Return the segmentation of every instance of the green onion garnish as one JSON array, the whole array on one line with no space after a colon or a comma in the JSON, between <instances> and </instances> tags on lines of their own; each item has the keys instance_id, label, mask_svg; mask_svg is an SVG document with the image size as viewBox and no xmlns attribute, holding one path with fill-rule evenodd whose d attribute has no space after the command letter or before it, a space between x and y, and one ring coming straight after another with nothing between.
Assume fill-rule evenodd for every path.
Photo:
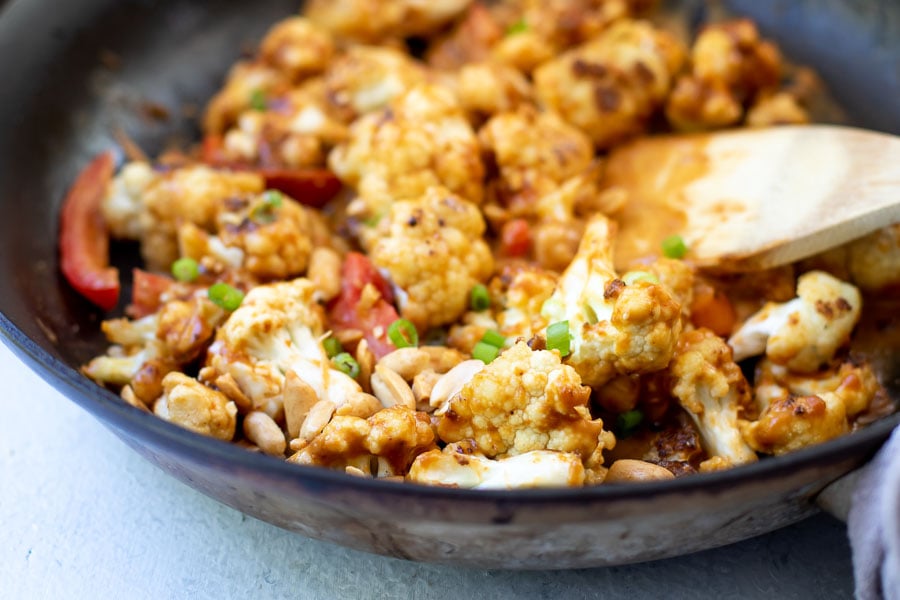
<instances>
[{"instance_id":1,"label":"green onion garnish","mask_svg":"<svg viewBox=\"0 0 900 600\"><path fill-rule=\"evenodd\" d=\"M186 256L175 261L171 267L171 273L178 281L185 282L191 282L196 280L200 275L198 262L193 259Z\"/></svg>"},{"instance_id":2,"label":"green onion garnish","mask_svg":"<svg viewBox=\"0 0 900 600\"><path fill-rule=\"evenodd\" d=\"M347 352L340 352L332 358L332 364L338 369L354 379L359 375L360 369L358 362Z\"/></svg>"},{"instance_id":3,"label":"green onion garnish","mask_svg":"<svg viewBox=\"0 0 900 600\"><path fill-rule=\"evenodd\" d=\"M244 298L244 294L239 290L224 282L218 282L209 287L208 292L208 298L213 302L225 310L232 311L236 310L241 304Z\"/></svg>"},{"instance_id":4,"label":"green onion garnish","mask_svg":"<svg viewBox=\"0 0 900 600\"><path fill-rule=\"evenodd\" d=\"M506 35L513 35L527 31L529 28L528 24L524 19L520 19L508 27L506 31Z\"/></svg>"},{"instance_id":5,"label":"green onion garnish","mask_svg":"<svg viewBox=\"0 0 900 600\"><path fill-rule=\"evenodd\" d=\"M688 248L683 238L679 235L675 234L664 239L661 243L662 251L666 258L681 259L687 254Z\"/></svg>"},{"instance_id":6,"label":"green onion garnish","mask_svg":"<svg viewBox=\"0 0 900 600\"><path fill-rule=\"evenodd\" d=\"M254 222L262 224L272 223L277 218L273 211L281 206L283 202L281 193L276 190L268 190L263 193L260 201L255 204L251 210L250 217Z\"/></svg>"},{"instance_id":7,"label":"green onion garnish","mask_svg":"<svg viewBox=\"0 0 900 600\"><path fill-rule=\"evenodd\" d=\"M418 334L414 325L408 320L402 318L396 320L388 327L387 332L389 339L397 348L412 347L418 346Z\"/></svg>"},{"instance_id":8,"label":"green onion garnish","mask_svg":"<svg viewBox=\"0 0 900 600\"><path fill-rule=\"evenodd\" d=\"M506 342L506 338L501 334L494 330L488 330L485 331L480 341L499 348L503 348Z\"/></svg>"},{"instance_id":9,"label":"green onion garnish","mask_svg":"<svg viewBox=\"0 0 900 600\"><path fill-rule=\"evenodd\" d=\"M618 438L626 438L632 435L643 420L643 413L639 410L632 410L619 414L616 418L616 422L615 429Z\"/></svg>"},{"instance_id":10,"label":"green onion garnish","mask_svg":"<svg viewBox=\"0 0 900 600\"><path fill-rule=\"evenodd\" d=\"M477 284L471 289L470 296L470 306L473 311L482 311L488 309L491 303L489 293L487 287L482 284Z\"/></svg>"},{"instance_id":11,"label":"green onion garnish","mask_svg":"<svg viewBox=\"0 0 900 600\"><path fill-rule=\"evenodd\" d=\"M254 110L261 111L266 111L268 107L268 104L265 92L260 89L254 89L250 95L250 105Z\"/></svg>"},{"instance_id":12,"label":"green onion garnish","mask_svg":"<svg viewBox=\"0 0 900 600\"><path fill-rule=\"evenodd\" d=\"M499 347L487 343L483 341L479 341L475 345L472 352L472 357L475 359L480 360L486 364L488 364L494 360L498 355L500 351Z\"/></svg>"},{"instance_id":13,"label":"green onion garnish","mask_svg":"<svg viewBox=\"0 0 900 600\"><path fill-rule=\"evenodd\" d=\"M546 344L548 350L558 350L561 357L567 356L570 352L570 341L569 322L566 320L553 323L547 327Z\"/></svg>"},{"instance_id":14,"label":"green onion garnish","mask_svg":"<svg viewBox=\"0 0 900 600\"><path fill-rule=\"evenodd\" d=\"M629 271L623 275L622 280L628 285L632 285L638 282L645 281L650 283L659 284L659 279L652 273L645 271Z\"/></svg>"},{"instance_id":15,"label":"green onion garnish","mask_svg":"<svg viewBox=\"0 0 900 600\"><path fill-rule=\"evenodd\" d=\"M322 340L323 347L328 357L332 358L344 351L341 342L336 338L331 336Z\"/></svg>"}]
</instances>

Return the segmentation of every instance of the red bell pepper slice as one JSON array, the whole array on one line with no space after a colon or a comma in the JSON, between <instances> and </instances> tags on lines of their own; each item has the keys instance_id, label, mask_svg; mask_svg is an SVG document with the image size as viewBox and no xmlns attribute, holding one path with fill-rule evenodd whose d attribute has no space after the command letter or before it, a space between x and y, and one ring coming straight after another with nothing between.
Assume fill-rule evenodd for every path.
<instances>
[{"instance_id":1,"label":"red bell pepper slice","mask_svg":"<svg viewBox=\"0 0 900 600\"><path fill-rule=\"evenodd\" d=\"M522 257L528 254L531 246L531 233L529 223L524 219L519 218L511 220L504 224L501 230L501 253L506 256L513 257Z\"/></svg>"},{"instance_id":2,"label":"red bell pepper slice","mask_svg":"<svg viewBox=\"0 0 900 600\"><path fill-rule=\"evenodd\" d=\"M135 267L132 271L132 298L131 303L126 309L126 314L133 318L140 318L158 311L161 306L161 296L176 282L173 278L163 275L155 274Z\"/></svg>"},{"instance_id":3,"label":"red bell pepper slice","mask_svg":"<svg viewBox=\"0 0 900 600\"><path fill-rule=\"evenodd\" d=\"M337 195L342 188L342 184L335 174L327 169L308 168L304 169L270 168L260 168L256 170L264 177L267 188L280 191L302 204L314 208L321 208Z\"/></svg>"},{"instance_id":4,"label":"red bell pepper slice","mask_svg":"<svg viewBox=\"0 0 900 600\"><path fill-rule=\"evenodd\" d=\"M365 255L352 251L346 257L342 266L341 280L341 292L329 307L329 316L332 328L336 332L351 330L361 331L374 355L379 358L395 350L394 344L389 341L386 334L388 327L400 317L393 305L393 293L388 283ZM360 306L362 291L367 284L372 284L381 295L371 306Z\"/></svg>"},{"instance_id":5,"label":"red bell pepper slice","mask_svg":"<svg viewBox=\"0 0 900 600\"><path fill-rule=\"evenodd\" d=\"M109 239L105 223L100 209L102 200L114 171L114 159L112 153L106 152L97 156L80 174L68 192L62 207L60 223L59 242L61 270L69 283L79 294L104 310L111 310L117 305L120 288L118 270L109 266Z\"/></svg>"}]
</instances>

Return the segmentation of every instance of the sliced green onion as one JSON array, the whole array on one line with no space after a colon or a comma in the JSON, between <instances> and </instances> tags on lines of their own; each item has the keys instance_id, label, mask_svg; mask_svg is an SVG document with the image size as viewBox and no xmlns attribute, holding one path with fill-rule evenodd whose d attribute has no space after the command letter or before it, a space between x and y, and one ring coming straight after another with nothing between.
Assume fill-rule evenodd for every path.
<instances>
[{"instance_id":1,"label":"sliced green onion","mask_svg":"<svg viewBox=\"0 0 900 600\"><path fill-rule=\"evenodd\" d=\"M387 215L388 211L386 210L380 210L370 217L366 218L362 221L365 226L372 228L377 227L381 220Z\"/></svg>"},{"instance_id":2,"label":"sliced green onion","mask_svg":"<svg viewBox=\"0 0 900 600\"><path fill-rule=\"evenodd\" d=\"M268 104L265 92L260 89L254 89L250 95L250 105L254 110L261 111L266 111L268 107Z\"/></svg>"},{"instance_id":3,"label":"sliced green onion","mask_svg":"<svg viewBox=\"0 0 900 600\"><path fill-rule=\"evenodd\" d=\"M491 303L490 296L487 287L482 284L477 284L471 289L470 296L470 306L473 311L482 311L488 309Z\"/></svg>"},{"instance_id":4,"label":"sliced green onion","mask_svg":"<svg viewBox=\"0 0 900 600\"><path fill-rule=\"evenodd\" d=\"M185 282L193 282L200 276L199 266L196 260L188 257L184 257L175 261L171 267L171 273L178 281Z\"/></svg>"},{"instance_id":5,"label":"sliced green onion","mask_svg":"<svg viewBox=\"0 0 900 600\"><path fill-rule=\"evenodd\" d=\"M402 318L396 320L388 327L387 332L389 339L397 348L412 347L418 346L418 334L414 325L408 320Z\"/></svg>"},{"instance_id":6,"label":"sliced green onion","mask_svg":"<svg viewBox=\"0 0 900 600\"><path fill-rule=\"evenodd\" d=\"M330 336L322 341L323 347L328 357L332 358L344 351L342 345L338 339Z\"/></svg>"},{"instance_id":7,"label":"sliced green onion","mask_svg":"<svg viewBox=\"0 0 900 600\"><path fill-rule=\"evenodd\" d=\"M645 281L650 283L659 284L659 279L652 273L645 271L629 271L623 275L622 280L628 285L632 285L638 282Z\"/></svg>"},{"instance_id":8,"label":"sliced green onion","mask_svg":"<svg viewBox=\"0 0 900 600\"><path fill-rule=\"evenodd\" d=\"M642 412L639 410L633 410L619 414L616 418L616 422L615 429L618 438L626 438L631 436L642 422L644 417Z\"/></svg>"},{"instance_id":9,"label":"sliced green onion","mask_svg":"<svg viewBox=\"0 0 900 600\"><path fill-rule=\"evenodd\" d=\"M244 298L244 294L239 290L224 282L218 282L209 287L207 296L210 300L225 310L232 311L236 310L241 304Z\"/></svg>"},{"instance_id":10,"label":"sliced green onion","mask_svg":"<svg viewBox=\"0 0 900 600\"><path fill-rule=\"evenodd\" d=\"M675 234L664 239L661 243L662 251L665 257L669 258L678 259L682 258L687 254L688 248L683 238L679 235Z\"/></svg>"},{"instance_id":11,"label":"sliced green onion","mask_svg":"<svg viewBox=\"0 0 900 600\"><path fill-rule=\"evenodd\" d=\"M482 341L478 341L475 345L472 352L472 357L475 359L480 360L486 364L488 364L494 360L498 355L500 351L500 348Z\"/></svg>"},{"instance_id":12,"label":"sliced green onion","mask_svg":"<svg viewBox=\"0 0 900 600\"><path fill-rule=\"evenodd\" d=\"M513 35L527 31L529 28L528 24L524 19L520 19L508 27L506 31L506 35Z\"/></svg>"},{"instance_id":13,"label":"sliced green onion","mask_svg":"<svg viewBox=\"0 0 900 600\"><path fill-rule=\"evenodd\" d=\"M570 352L570 339L569 322L565 320L550 324L547 329L546 340L546 345L548 350L558 350L561 357L567 356Z\"/></svg>"},{"instance_id":14,"label":"sliced green onion","mask_svg":"<svg viewBox=\"0 0 900 600\"><path fill-rule=\"evenodd\" d=\"M494 330L488 330L485 331L480 341L499 348L503 348L506 342L506 338L501 334Z\"/></svg>"},{"instance_id":15,"label":"sliced green onion","mask_svg":"<svg viewBox=\"0 0 900 600\"><path fill-rule=\"evenodd\" d=\"M332 364L338 369L354 379L360 374L360 368L358 363L348 352L340 352L332 358Z\"/></svg>"},{"instance_id":16,"label":"sliced green onion","mask_svg":"<svg viewBox=\"0 0 900 600\"><path fill-rule=\"evenodd\" d=\"M276 190L268 190L262 194L261 200L255 204L251 210L250 217L254 222L262 224L272 223L276 218L275 209L281 206L283 202L281 193Z\"/></svg>"}]
</instances>

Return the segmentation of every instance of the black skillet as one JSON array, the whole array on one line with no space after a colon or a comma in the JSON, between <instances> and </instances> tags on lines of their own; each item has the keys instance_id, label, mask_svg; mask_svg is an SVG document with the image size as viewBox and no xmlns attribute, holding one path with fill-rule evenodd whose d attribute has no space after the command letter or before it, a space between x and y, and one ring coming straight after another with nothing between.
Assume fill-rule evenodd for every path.
<instances>
[{"instance_id":1,"label":"black skillet","mask_svg":"<svg viewBox=\"0 0 900 600\"><path fill-rule=\"evenodd\" d=\"M92 155L116 145L115 130L124 130L152 154L197 134L189 113L205 101L242 50L260 38L269 24L299 8L295 0L271 0L249 3L238 0L83 0L76 2L22 0L6 3L0 16L0 238L0 328L4 342L40 376L92 414L145 457L182 481L241 511L303 534L370 551L411 559L507 568L573 568L649 560L726 544L787 525L815 512L814 498L824 486L867 461L899 420L894 416L852 435L787 456L727 471L656 483L567 490L473 491L428 488L355 478L322 469L299 467L188 432L131 408L78 374L76 367L105 347L97 328L102 316L68 288L58 274L56 254L57 216L63 192ZM816 67L856 124L900 134L900 3L893 1L846 1L736 0L723 3L754 18L795 60ZM899 372L893 353L882 353L891 375ZM685 3L694 20L703 11L700 3ZM168 118L161 120L159 106L167 107Z\"/></svg>"}]
</instances>

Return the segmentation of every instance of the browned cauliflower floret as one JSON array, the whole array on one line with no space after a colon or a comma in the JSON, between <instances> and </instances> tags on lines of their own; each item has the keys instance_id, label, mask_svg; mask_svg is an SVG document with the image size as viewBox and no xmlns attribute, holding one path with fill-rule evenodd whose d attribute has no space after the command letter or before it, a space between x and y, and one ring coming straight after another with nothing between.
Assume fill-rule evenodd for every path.
<instances>
[{"instance_id":1,"label":"browned cauliflower floret","mask_svg":"<svg viewBox=\"0 0 900 600\"><path fill-rule=\"evenodd\" d=\"M504 267L496 283L491 286L497 301L492 307L499 332L507 337L528 339L544 329L548 323L540 312L544 302L552 296L559 277L553 272L524 264L511 264Z\"/></svg>"},{"instance_id":2,"label":"browned cauliflower floret","mask_svg":"<svg viewBox=\"0 0 900 600\"><path fill-rule=\"evenodd\" d=\"M221 171L202 166L189 166L162 173L153 172L143 162L126 166L110 185L102 206L104 216L110 221L112 234L140 240L142 257L150 271L168 271L171 263L179 257L176 235L179 226L190 223L200 228L212 230L228 199L263 192L265 180L258 174Z\"/></svg>"},{"instance_id":3,"label":"browned cauliflower floret","mask_svg":"<svg viewBox=\"0 0 900 600\"><path fill-rule=\"evenodd\" d=\"M216 219L215 234L211 234L192 223L183 224L178 231L180 254L196 260L210 272L219 272L228 268L242 269L260 281L291 278L305 273L312 249L311 229L312 225L308 209L277 191L267 191L259 195L228 198Z\"/></svg>"},{"instance_id":4,"label":"browned cauliflower floret","mask_svg":"<svg viewBox=\"0 0 900 600\"><path fill-rule=\"evenodd\" d=\"M771 90L778 86L781 73L781 60L777 47L761 39L754 23L746 18L709 25L700 33L691 50L691 71L678 79L666 106L666 116L677 129L692 130L722 127L738 123L743 118L745 108L759 92Z\"/></svg>"},{"instance_id":5,"label":"browned cauliflower floret","mask_svg":"<svg viewBox=\"0 0 900 600\"><path fill-rule=\"evenodd\" d=\"M490 459L474 451L470 444L448 444L442 451L436 449L419 455L411 466L407 479L412 482L450 487L481 489L518 489L522 488L579 486L585 484L585 470L580 457L572 453L536 450L498 460Z\"/></svg>"},{"instance_id":6,"label":"browned cauliflower floret","mask_svg":"<svg viewBox=\"0 0 900 600\"><path fill-rule=\"evenodd\" d=\"M810 271L797 279L797 298L781 304L770 302L744 323L728 342L733 349L736 361L763 353L774 362L784 365L790 370L801 373L812 373L831 362L838 350L848 343L853 329L861 315L861 295L855 287L841 281L822 271Z\"/></svg>"},{"instance_id":7,"label":"browned cauliflower floret","mask_svg":"<svg viewBox=\"0 0 900 600\"><path fill-rule=\"evenodd\" d=\"M395 406L380 411L365 419L353 416L335 416L316 437L303 445L287 460L299 464L320 466L333 469L344 470L350 467L377 477L405 475L418 454L435 449L435 438L428 414L404 407Z\"/></svg>"},{"instance_id":8,"label":"browned cauliflower floret","mask_svg":"<svg viewBox=\"0 0 900 600\"><path fill-rule=\"evenodd\" d=\"M228 75L225 85L208 104L203 123L205 134L222 134L237 121L239 115L250 109L261 110L273 98L277 98L304 79L321 73L330 64L335 53L334 43L329 34L306 19L299 17L293 17L280 22L271 29L263 40L256 61L239 61Z\"/></svg>"},{"instance_id":9,"label":"browned cauliflower floret","mask_svg":"<svg viewBox=\"0 0 900 600\"><path fill-rule=\"evenodd\" d=\"M888 289L900 289L900 222L886 227L848 244L848 265L852 281L862 289L870 291L882 291Z\"/></svg>"},{"instance_id":10,"label":"browned cauliflower floret","mask_svg":"<svg viewBox=\"0 0 900 600\"><path fill-rule=\"evenodd\" d=\"M258 286L249 291L240 306L217 331L216 338L207 354L207 366L201 373L201 380L218 385L221 378L234 383L235 399L243 410L261 410L279 422L283 414L283 393L286 374L291 370L311 389L317 401L327 400L339 408L362 390L357 381L333 366L321 343L324 332L324 318L321 308L316 302L316 286L308 280L300 278L295 280Z\"/></svg>"},{"instance_id":11,"label":"browned cauliflower floret","mask_svg":"<svg viewBox=\"0 0 900 600\"><path fill-rule=\"evenodd\" d=\"M455 80L456 92L462 107L477 119L513 110L522 105L528 105L532 102L533 91L527 78L514 68L493 62L483 62L465 65L459 70Z\"/></svg>"},{"instance_id":12,"label":"browned cauliflower floret","mask_svg":"<svg viewBox=\"0 0 900 600\"><path fill-rule=\"evenodd\" d=\"M432 0L426 3L419 0L314 0L308 3L305 12L312 21L339 36L370 42L393 38L432 34L465 10L472 0Z\"/></svg>"},{"instance_id":13,"label":"browned cauliflower floret","mask_svg":"<svg viewBox=\"0 0 900 600\"><path fill-rule=\"evenodd\" d=\"M540 66L534 73L536 93L543 104L589 135L598 148L604 149L626 137L642 132L651 116L664 101L677 71L683 62L684 50L679 42L670 34L644 21L619 20L592 40Z\"/></svg>"},{"instance_id":14,"label":"browned cauliflower floret","mask_svg":"<svg viewBox=\"0 0 900 600\"><path fill-rule=\"evenodd\" d=\"M712 461L718 458L717 469L722 461L732 466L757 460L756 455L742 438L739 421L750 407L752 398L749 385L740 368L733 360L731 350L721 338L705 328L682 333L677 351L669 367L672 383L672 394L697 425L704 448Z\"/></svg>"},{"instance_id":15,"label":"browned cauliflower floret","mask_svg":"<svg viewBox=\"0 0 900 600\"><path fill-rule=\"evenodd\" d=\"M759 95L746 112L746 124L750 127L765 127L790 124L806 124L810 122L810 117L806 110L802 107L795 96L787 92L778 92Z\"/></svg>"},{"instance_id":16,"label":"browned cauliflower floret","mask_svg":"<svg viewBox=\"0 0 900 600\"><path fill-rule=\"evenodd\" d=\"M236 405L222 393L208 387L180 372L171 372L162 379L163 393L154 405L154 413L161 418L198 433L226 441L231 441L235 434L237 409Z\"/></svg>"},{"instance_id":17,"label":"browned cauliflower floret","mask_svg":"<svg viewBox=\"0 0 900 600\"><path fill-rule=\"evenodd\" d=\"M442 87L423 85L414 88L394 101L387 110L363 116L352 125L350 141L337 147L329 156L329 165L343 182L357 188L359 197L350 207L350 213L362 220L378 219L384 215L393 201L420 197L430 187L440 184L469 202L481 202L484 169L480 159L477 139L463 112L451 91Z\"/></svg>"},{"instance_id":18,"label":"browned cauliflower floret","mask_svg":"<svg viewBox=\"0 0 900 600\"><path fill-rule=\"evenodd\" d=\"M421 330L453 322L466 310L471 289L474 285L487 279L493 270L493 259L487 244L481 239L485 226L478 208L441 187L430 187L421 199L397 202L391 207L389 216L383 219L375 230L376 240L370 252L372 262L387 272L393 284L402 291L398 299L400 314L411 321Z\"/></svg>"},{"instance_id":19,"label":"browned cauliflower floret","mask_svg":"<svg viewBox=\"0 0 900 600\"><path fill-rule=\"evenodd\" d=\"M589 469L603 465L602 451L615 445L613 434L604 431L601 419L592 419L588 408L590 389L582 384L575 370L560 363L558 354L546 350L532 351L525 342L518 342L477 373L439 410L438 435L446 442L474 441L477 451L490 458L513 456L536 450L552 450L577 454Z\"/></svg>"},{"instance_id":20,"label":"browned cauliflower floret","mask_svg":"<svg viewBox=\"0 0 900 600\"><path fill-rule=\"evenodd\" d=\"M490 56L492 47L504 36L503 26L482 2L473 2L452 29L444 35L433 38L425 54L425 58L430 67L448 71L456 70L466 64L487 61Z\"/></svg>"},{"instance_id":21,"label":"browned cauliflower floret","mask_svg":"<svg viewBox=\"0 0 900 600\"><path fill-rule=\"evenodd\" d=\"M627 284L614 272L612 250L615 224L599 214L590 221L575 257L560 279L555 292L543 305L542 315L548 323L567 321L570 334L571 353L566 357L566 363L573 366L587 385L598 387L619 375L642 374L664 369L672 358L682 325L680 304L666 287L645 279Z\"/></svg>"},{"instance_id":22,"label":"browned cauliflower floret","mask_svg":"<svg viewBox=\"0 0 900 600\"><path fill-rule=\"evenodd\" d=\"M754 383L754 389L757 407L760 412L764 412L773 403L791 396L804 396L821 395L826 392L833 393L844 402L847 417L852 418L866 410L882 389L872 368L867 362L858 363L852 361L836 362L826 369L813 373L794 373L764 357L757 365Z\"/></svg>"},{"instance_id":23,"label":"browned cauliflower floret","mask_svg":"<svg viewBox=\"0 0 900 600\"><path fill-rule=\"evenodd\" d=\"M170 372L189 363L199 357L211 341L216 328L225 318L224 311L204 297L199 295L187 300L173 300L165 303L158 312L135 320L123 318L108 320L102 323L103 332L112 345L105 355L94 358L82 369L85 374L99 383L120 387L128 385L137 399L149 405L161 394L163 377Z\"/></svg>"},{"instance_id":24,"label":"browned cauliflower floret","mask_svg":"<svg viewBox=\"0 0 900 600\"><path fill-rule=\"evenodd\" d=\"M745 440L757 451L770 454L781 455L811 445L821 443L847 433L849 429L845 404L835 393L825 392L820 395L800 396L790 395L773 401L756 421L744 424L742 429Z\"/></svg>"}]
</instances>

